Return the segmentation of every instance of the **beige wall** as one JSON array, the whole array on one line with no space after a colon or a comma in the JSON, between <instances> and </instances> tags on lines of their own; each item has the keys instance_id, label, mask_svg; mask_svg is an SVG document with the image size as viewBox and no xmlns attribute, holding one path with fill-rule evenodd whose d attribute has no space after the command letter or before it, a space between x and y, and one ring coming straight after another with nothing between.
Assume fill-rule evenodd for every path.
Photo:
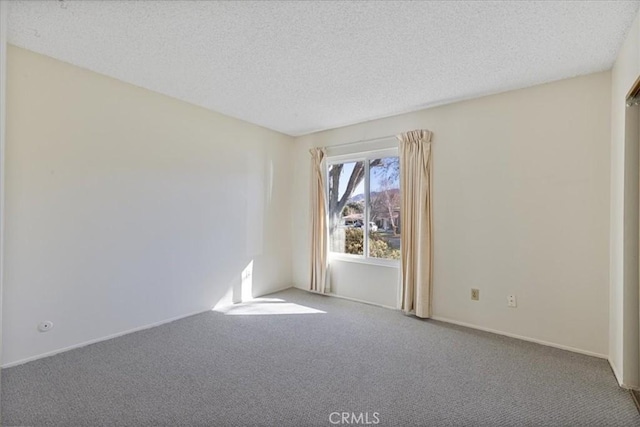
<instances>
[{"instance_id":1,"label":"beige wall","mask_svg":"<svg viewBox=\"0 0 640 427\"><path fill-rule=\"evenodd\" d=\"M3 247L4 225L4 190L5 180L4 173L5 169L4 162L5 151L6 109L6 62L7 36L7 30L8 2L0 1L0 356L2 352L3 345L2 340L2 302L3 274L4 270L3 265L3 255L4 251ZM0 420L1 418L1 409L0 411Z\"/></svg>"},{"instance_id":2,"label":"beige wall","mask_svg":"<svg viewBox=\"0 0 640 427\"><path fill-rule=\"evenodd\" d=\"M610 73L604 72L360 124L296 138L293 203L298 213L293 220L294 283L300 288L307 287L308 249L304 236L308 236L308 147L325 146L385 136L416 128L426 128L434 132L434 237L435 241L434 306L435 317L606 357L608 350L609 213ZM397 282L379 275L379 267L370 267L354 285L375 289L384 286L395 287ZM506 307L509 293L518 296L518 308ZM470 301L470 288L480 288L480 302ZM384 304L395 305L395 299Z\"/></svg>"},{"instance_id":3,"label":"beige wall","mask_svg":"<svg viewBox=\"0 0 640 427\"><path fill-rule=\"evenodd\" d=\"M638 141L625 143L625 120L626 114L625 97L640 74L640 14L635 20L620 51L612 70L611 139L611 176L610 283L610 298L609 360L620 383L628 387L636 387L640 385L638 374L640 359L638 348L639 335L638 286Z\"/></svg>"},{"instance_id":4,"label":"beige wall","mask_svg":"<svg viewBox=\"0 0 640 427\"><path fill-rule=\"evenodd\" d=\"M615 297L615 271L609 280L609 172L616 165L616 144L610 145L610 116L611 74L606 72L439 107L296 138L291 138L14 47L9 50L9 109L7 189L7 243L4 324L4 365L205 309L238 294L241 273L252 260L254 296L289 285L292 272L296 286L305 288L308 280L308 148L386 136L417 127L434 131L435 317L602 356L616 353L615 326L609 331L609 292ZM372 267L342 262L331 272L347 296L391 306L396 304L397 269ZM55 328L44 335L34 329L40 320L53 320ZM517 294L519 308L507 309L506 295ZM468 293L473 286L481 289L481 300L472 303ZM616 215L615 183L611 185L611 214ZM612 220L611 245L616 243Z\"/></svg>"},{"instance_id":5,"label":"beige wall","mask_svg":"<svg viewBox=\"0 0 640 427\"><path fill-rule=\"evenodd\" d=\"M190 313L211 309L218 302L238 295L242 271L253 260L253 295L259 295L291 285L290 193L292 138L12 46L8 58L8 105L5 286L4 293L4 366ZM35 328L42 319L54 321L54 330L40 334Z\"/></svg>"}]
</instances>

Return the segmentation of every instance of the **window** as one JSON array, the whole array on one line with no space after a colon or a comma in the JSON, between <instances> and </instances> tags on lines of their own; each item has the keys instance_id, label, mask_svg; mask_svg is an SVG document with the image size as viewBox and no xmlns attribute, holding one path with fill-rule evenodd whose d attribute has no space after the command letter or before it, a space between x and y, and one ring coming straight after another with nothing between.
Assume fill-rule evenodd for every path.
<instances>
[{"instance_id":1,"label":"window","mask_svg":"<svg viewBox=\"0 0 640 427\"><path fill-rule=\"evenodd\" d=\"M329 251L341 257L372 261L393 262L384 260L398 260L400 256L400 236L401 230L400 213L399 162L396 150L385 150L350 156L330 157L327 161L329 233Z\"/></svg>"}]
</instances>

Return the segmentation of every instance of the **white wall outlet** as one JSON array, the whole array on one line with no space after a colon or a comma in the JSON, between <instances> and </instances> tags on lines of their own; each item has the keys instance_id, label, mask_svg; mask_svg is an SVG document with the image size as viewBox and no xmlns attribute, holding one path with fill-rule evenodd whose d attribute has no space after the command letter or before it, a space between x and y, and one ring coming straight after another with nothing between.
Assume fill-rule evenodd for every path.
<instances>
[{"instance_id":1,"label":"white wall outlet","mask_svg":"<svg viewBox=\"0 0 640 427\"><path fill-rule=\"evenodd\" d=\"M479 289L471 289L471 299L476 301L479 300Z\"/></svg>"},{"instance_id":2,"label":"white wall outlet","mask_svg":"<svg viewBox=\"0 0 640 427\"><path fill-rule=\"evenodd\" d=\"M508 307L516 308L517 307L517 303L516 296L514 295L510 295L507 297Z\"/></svg>"},{"instance_id":3,"label":"white wall outlet","mask_svg":"<svg viewBox=\"0 0 640 427\"><path fill-rule=\"evenodd\" d=\"M38 324L38 330L41 332L46 332L52 329L53 327L53 322L49 321L43 321Z\"/></svg>"}]
</instances>

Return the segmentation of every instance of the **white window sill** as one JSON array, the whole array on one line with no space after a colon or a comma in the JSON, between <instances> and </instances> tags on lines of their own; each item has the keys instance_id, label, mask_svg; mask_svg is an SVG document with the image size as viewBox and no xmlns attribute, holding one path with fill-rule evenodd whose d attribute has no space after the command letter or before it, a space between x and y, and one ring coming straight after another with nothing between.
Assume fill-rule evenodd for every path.
<instances>
[{"instance_id":1,"label":"white window sill","mask_svg":"<svg viewBox=\"0 0 640 427\"><path fill-rule=\"evenodd\" d=\"M334 253L329 253L328 259L330 263L333 261L347 262L365 264L385 267L398 268L400 267L400 261L390 259L366 258L362 256L348 254Z\"/></svg>"}]
</instances>

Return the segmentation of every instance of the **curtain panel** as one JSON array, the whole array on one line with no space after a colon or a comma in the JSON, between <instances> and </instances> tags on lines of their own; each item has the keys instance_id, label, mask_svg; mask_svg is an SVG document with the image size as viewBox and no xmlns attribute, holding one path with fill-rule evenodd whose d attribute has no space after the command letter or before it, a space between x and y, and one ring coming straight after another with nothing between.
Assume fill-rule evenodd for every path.
<instances>
[{"instance_id":1,"label":"curtain panel","mask_svg":"<svg viewBox=\"0 0 640 427\"><path fill-rule=\"evenodd\" d=\"M326 293L327 260L328 256L327 215L325 197L325 186L322 168L325 152L324 148L314 148L310 150L311 158L311 175L310 208L311 233L310 240L310 290L321 293Z\"/></svg>"},{"instance_id":2,"label":"curtain panel","mask_svg":"<svg viewBox=\"0 0 640 427\"><path fill-rule=\"evenodd\" d=\"M400 171L400 187L402 200L401 211L401 225L402 229L401 250L401 266L402 286L401 309L407 314L412 313L421 318L429 318L431 314L433 266L432 213L432 170L431 141L432 133L427 130L416 130L398 135L399 143Z\"/></svg>"}]
</instances>

